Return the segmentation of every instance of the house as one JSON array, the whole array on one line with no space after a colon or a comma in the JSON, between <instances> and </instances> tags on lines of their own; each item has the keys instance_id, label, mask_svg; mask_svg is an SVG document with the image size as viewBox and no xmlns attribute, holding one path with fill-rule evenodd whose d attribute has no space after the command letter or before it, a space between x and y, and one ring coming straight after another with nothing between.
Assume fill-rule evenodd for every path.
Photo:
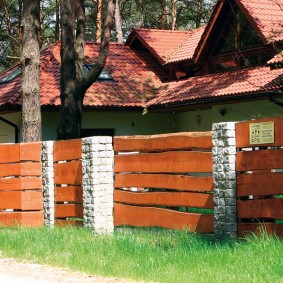
<instances>
[{"instance_id":1,"label":"house","mask_svg":"<svg viewBox=\"0 0 283 283\"><path fill-rule=\"evenodd\" d=\"M282 116L283 66L283 0L219 0L215 6L208 24L196 30L180 31L145 29L134 29L124 44L111 43L106 66L99 79L86 93L82 123L82 136L103 134L117 135L149 134L170 132L210 130L213 122L244 120L260 117L275 116ZM59 121L60 93L59 85L60 79L60 43L56 43L41 52L41 96L43 135L43 140L56 139L56 127ZM20 93L21 79L19 66L15 66L0 76L0 142L14 142L21 125L21 102ZM98 53L99 45L89 42L85 46L85 59L84 73L89 70Z\"/></svg>"}]
</instances>

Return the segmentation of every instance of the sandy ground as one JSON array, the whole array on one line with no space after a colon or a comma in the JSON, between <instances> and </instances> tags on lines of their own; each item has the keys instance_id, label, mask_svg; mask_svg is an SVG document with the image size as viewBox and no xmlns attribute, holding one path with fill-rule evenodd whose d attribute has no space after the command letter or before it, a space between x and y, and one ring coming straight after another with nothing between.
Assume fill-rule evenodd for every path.
<instances>
[{"instance_id":1,"label":"sandy ground","mask_svg":"<svg viewBox=\"0 0 283 283\"><path fill-rule=\"evenodd\" d=\"M98 276L92 276L82 273L76 272L72 272L65 269L44 265L34 264L26 262L20 262L13 259L0 258L0 282L3 283L68 283L129 283L133 283L137 281L131 281L131 280L111 278L106 278Z\"/></svg>"}]
</instances>

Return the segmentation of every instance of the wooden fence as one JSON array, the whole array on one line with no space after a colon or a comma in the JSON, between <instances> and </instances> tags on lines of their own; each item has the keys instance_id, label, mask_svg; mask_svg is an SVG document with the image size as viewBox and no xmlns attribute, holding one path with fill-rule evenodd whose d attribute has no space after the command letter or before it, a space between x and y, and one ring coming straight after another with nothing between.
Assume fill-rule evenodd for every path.
<instances>
[{"instance_id":1,"label":"wooden fence","mask_svg":"<svg viewBox=\"0 0 283 283\"><path fill-rule=\"evenodd\" d=\"M58 141L54 142L54 174L55 196L55 224L60 225L83 225L83 203L82 180L82 164L81 157L82 159L81 139L76 139L78 140Z\"/></svg>"},{"instance_id":2,"label":"wooden fence","mask_svg":"<svg viewBox=\"0 0 283 283\"><path fill-rule=\"evenodd\" d=\"M24 144L0 145L0 225L10 226L11 225L36 226L43 226L43 207L41 169L41 143L28 143Z\"/></svg>"},{"instance_id":3,"label":"wooden fence","mask_svg":"<svg viewBox=\"0 0 283 283\"><path fill-rule=\"evenodd\" d=\"M196 232L213 233L214 229L213 210L213 183L211 174L212 170L212 143L211 132L204 132L200 133L184 133L150 136L114 137L115 162L114 169L115 174L114 195L114 226L121 226L125 225L147 227L161 227L175 229L189 229Z\"/></svg>"},{"instance_id":4,"label":"wooden fence","mask_svg":"<svg viewBox=\"0 0 283 283\"><path fill-rule=\"evenodd\" d=\"M237 194L238 198L237 205L237 210L239 222L238 225L238 232L239 236L243 236L246 232L257 232L261 226L268 232L282 235L283 229L282 218L283 220L283 139L283 118L273 118L271 119L264 119L240 123L236 125L236 146L238 151L236 157L237 185ZM261 134L263 141L255 142L251 143L250 136L255 134L259 136L260 128L264 128L266 122L273 122L274 128L273 132L274 138L274 142L264 143L264 137L272 138L272 129L268 128L265 133ZM252 123L255 129L258 128L257 132L250 127Z\"/></svg>"}]
</instances>

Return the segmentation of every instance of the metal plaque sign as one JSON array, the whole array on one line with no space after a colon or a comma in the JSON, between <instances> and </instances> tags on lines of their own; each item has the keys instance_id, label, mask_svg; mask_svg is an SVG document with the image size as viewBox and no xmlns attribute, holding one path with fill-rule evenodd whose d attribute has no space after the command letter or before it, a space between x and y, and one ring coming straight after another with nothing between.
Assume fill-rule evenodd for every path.
<instances>
[{"instance_id":1,"label":"metal plaque sign","mask_svg":"<svg viewBox=\"0 0 283 283\"><path fill-rule=\"evenodd\" d=\"M252 123L248 126L250 126L249 132L250 138L250 144L259 144L274 143L274 121L269 121L271 122Z\"/></svg>"}]
</instances>

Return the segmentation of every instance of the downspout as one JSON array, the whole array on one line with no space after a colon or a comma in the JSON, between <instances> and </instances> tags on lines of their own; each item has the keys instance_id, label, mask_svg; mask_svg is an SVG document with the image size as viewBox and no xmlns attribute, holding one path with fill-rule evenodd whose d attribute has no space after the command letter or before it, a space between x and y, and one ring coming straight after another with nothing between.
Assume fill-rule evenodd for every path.
<instances>
[{"instance_id":1,"label":"downspout","mask_svg":"<svg viewBox=\"0 0 283 283\"><path fill-rule=\"evenodd\" d=\"M15 132L15 143L18 143L19 141L18 133L19 129L19 127L15 124L6 119L2 117L0 117L0 121L1 121L13 127Z\"/></svg>"}]
</instances>

